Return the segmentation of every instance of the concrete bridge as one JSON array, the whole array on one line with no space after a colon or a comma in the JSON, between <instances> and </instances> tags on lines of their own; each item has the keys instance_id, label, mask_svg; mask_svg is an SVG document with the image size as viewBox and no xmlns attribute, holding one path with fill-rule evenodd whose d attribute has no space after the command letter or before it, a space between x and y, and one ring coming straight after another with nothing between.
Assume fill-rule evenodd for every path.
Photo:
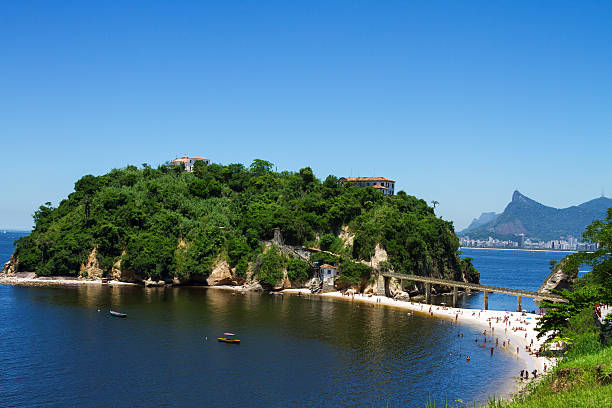
<instances>
[{"instance_id":1,"label":"concrete bridge","mask_svg":"<svg viewBox=\"0 0 612 408\"><path fill-rule=\"evenodd\" d=\"M431 304L431 285L434 284L452 288L453 297L452 306L456 307L458 296L458 288L462 288L469 290L484 291L484 310L488 310L488 299L489 293L499 293L517 296L517 311L522 311L522 297L528 297L538 301L545 300L556 302L569 302L563 297L558 295L541 293L522 290L483 285L471 283L413 275L390 272L382 272L378 274L377 283L377 295L384 296L389 296L389 278L395 278L401 281L407 280L425 283L425 291L426 303Z\"/></svg>"}]
</instances>

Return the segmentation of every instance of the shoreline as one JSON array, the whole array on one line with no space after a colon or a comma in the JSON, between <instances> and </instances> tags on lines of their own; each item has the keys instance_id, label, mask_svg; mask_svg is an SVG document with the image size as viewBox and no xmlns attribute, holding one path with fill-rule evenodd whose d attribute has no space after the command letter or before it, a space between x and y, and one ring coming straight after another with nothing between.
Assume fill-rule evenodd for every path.
<instances>
[{"instance_id":1,"label":"shoreline","mask_svg":"<svg viewBox=\"0 0 612 408\"><path fill-rule=\"evenodd\" d=\"M494 341L498 338L501 344L495 347L496 351L510 353L525 363L528 371L537 370L539 379L544 373L544 364L547 368L546 373L556 365L556 360L544 357L536 357L535 354L530 354L527 349L533 339L532 349L536 350L544 343L544 339L537 339L535 329L539 315L531 313L512 312L506 311L459 308L396 300L385 296L365 295L346 296L339 292L331 292L320 294L311 294L309 289L285 289L281 293L315 296L331 299L397 308L426 316L444 319L457 324L466 324L487 331L486 338ZM533 379L530 374L529 380L520 380L513 376L512 382L501 392L508 397L515 395L523 390ZM507 327L503 320L504 316L509 316L509 323ZM508 346L502 347L503 341L509 341ZM482 331L478 337L484 336ZM520 330L511 330L514 328L520 328Z\"/></svg>"},{"instance_id":2,"label":"shoreline","mask_svg":"<svg viewBox=\"0 0 612 408\"><path fill-rule=\"evenodd\" d=\"M510 353L525 363L529 371L537 369L539 378L544 372L545 363L548 371L557 364L555 360L536 356L528 353L527 348L533 339L532 350L537 350L544 341L537 339L535 328L539 315L530 313L524 315L520 312L459 308L397 300L384 296L356 294L352 296L347 296L337 291L319 294L313 294L309 289L301 288L299 289L286 289L273 293L279 295L287 294L308 297L318 297L322 298L397 308L426 316L444 319L457 324L466 324L487 331L486 338L492 341L499 339L502 345L504 341L509 341L508 345L504 347L500 345L494 348L500 352ZM0 284L20 286L70 286L87 285L106 286L101 280L90 280L66 277L50 278L30 278L10 276L0 276ZM529 380L519 382L514 376L511 384L505 389L501 391L503 395L510 396L522 391L531 380L531 375ZM244 293L254 291L250 288L242 286L221 285L217 286L200 286L207 289L223 290ZM109 281L108 286L145 286L140 284L117 281ZM508 315L508 325L502 320ZM520 328L517 332L512 328ZM481 331L479 337L484 336ZM489 331L494 328L493 334Z\"/></svg>"},{"instance_id":3,"label":"shoreline","mask_svg":"<svg viewBox=\"0 0 612 408\"><path fill-rule=\"evenodd\" d=\"M462 250L463 249L487 250L510 251L538 252L544 252L567 253L575 253L580 252L575 250L566 250L544 249L539 249L517 248L505 248L483 247L464 247L462 246L458 249Z\"/></svg>"},{"instance_id":4,"label":"shoreline","mask_svg":"<svg viewBox=\"0 0 612 408\"><path fill-rule=\"evenodd\" d=\"M22 286L51 286L55 285L60 286L89 285L96 285L103 286L101 285L132 286L144 286L137 283L133 283L114 280L107 281L109 283L104 283L99 279L95 280L87 279L81 279L69 277L56 277L42 278L38 277L34 278L0 275L0 284Z\"/></svg>"}]
</instances>

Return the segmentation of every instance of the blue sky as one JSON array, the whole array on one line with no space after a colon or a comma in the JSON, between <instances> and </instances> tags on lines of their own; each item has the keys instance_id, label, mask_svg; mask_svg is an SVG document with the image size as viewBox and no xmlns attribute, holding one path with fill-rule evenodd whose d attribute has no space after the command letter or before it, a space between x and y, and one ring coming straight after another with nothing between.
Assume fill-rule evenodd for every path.
<instances>
[{"instance_id":1,"label":"blue sky","mask_svg":"<svg viewBox=\"0 0 612 408\"><path fill-rule=\"evenodd\" d=\"M183 153L206 156L219 163L249 163L255 158L270 160L282 171L311 166L317 175L383 175L397 180L397 188L428 201L438 200L437 213L462 228L483 211L502 211L515 189L549 206L566 207L612 192L612 24L612 2L422 1L271 2L261 1L219 2L186 1L28 2L0 3L0 155L0 228L30 228L33 210L46 201L57 202L71 192L75 181L85 174L100 174L128 164L159 164Z\"/></svg>"}]
</instances>

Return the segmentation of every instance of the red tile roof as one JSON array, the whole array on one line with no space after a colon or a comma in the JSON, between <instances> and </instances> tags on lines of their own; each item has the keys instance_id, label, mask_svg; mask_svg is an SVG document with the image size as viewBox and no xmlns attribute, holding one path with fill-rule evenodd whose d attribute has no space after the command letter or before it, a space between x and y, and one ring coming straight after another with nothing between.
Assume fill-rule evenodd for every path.
<instances>
[{"instance_id":1,"label":"red tile roof","mask_svg":"<svg viewBox=\"0 0 612 408\"><path fill-rule=\"evenodd\" d=\"M337 266L333 266L328 264L324 264L320 266L320 268L325 269L334 269L338 270L338 267Z\"/></svg>"},{"instance_id":2,"label":"red tile roof","mask_svg":"<svg viewBox=\"0 0 612 408\"><path fill-rule=\"evenodd\" d=\"M192 160L203 160L207 161L209 160L200 156L195 156L190 158L185 155L180 158L173 159L171 163L178 162L186 162L191 159Z\"/></svg>"},{"instance_id":3,"label":"red tile roof","mask_svg":"<svg viewBox=\"0 0 612 408\"><path fill-rule=\"evenodd\" d=\"M385 189L387 188L378 184L375 185L371 187L374 187L372 188L381 189Z\"/></svg>"},{"instance_id":4,"label":"red tile roof","mask_svg":"<svg viewBox=\"0 0 612 408\"><path fill-rule=\"evenodd\" d=\"M348 177L347 176L346 181L382 181L395 182L395 180L392 180L385 177Z\"/></svg>"}]
</instances>

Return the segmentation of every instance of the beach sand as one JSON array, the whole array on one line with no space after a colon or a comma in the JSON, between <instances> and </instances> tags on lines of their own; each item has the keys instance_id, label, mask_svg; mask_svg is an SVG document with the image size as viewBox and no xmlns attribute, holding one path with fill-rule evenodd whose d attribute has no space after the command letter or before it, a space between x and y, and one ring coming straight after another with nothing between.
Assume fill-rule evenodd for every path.
<instances>
[{"instance_id":1,"label":"beach sand","mask_svg":"<svg viewBox=\"0 0 612 408\"><path fill-rule=\"evenodd\" d=\"M0 275L0 284L12 285L35 286L69 285L103 285L102 280L81 279L70 277L51 277L47 278L41 277L24 277ZM113 280L110 280L107 285L142 286L136 283L132 283Z\"/></svg>"}]
</instances>

